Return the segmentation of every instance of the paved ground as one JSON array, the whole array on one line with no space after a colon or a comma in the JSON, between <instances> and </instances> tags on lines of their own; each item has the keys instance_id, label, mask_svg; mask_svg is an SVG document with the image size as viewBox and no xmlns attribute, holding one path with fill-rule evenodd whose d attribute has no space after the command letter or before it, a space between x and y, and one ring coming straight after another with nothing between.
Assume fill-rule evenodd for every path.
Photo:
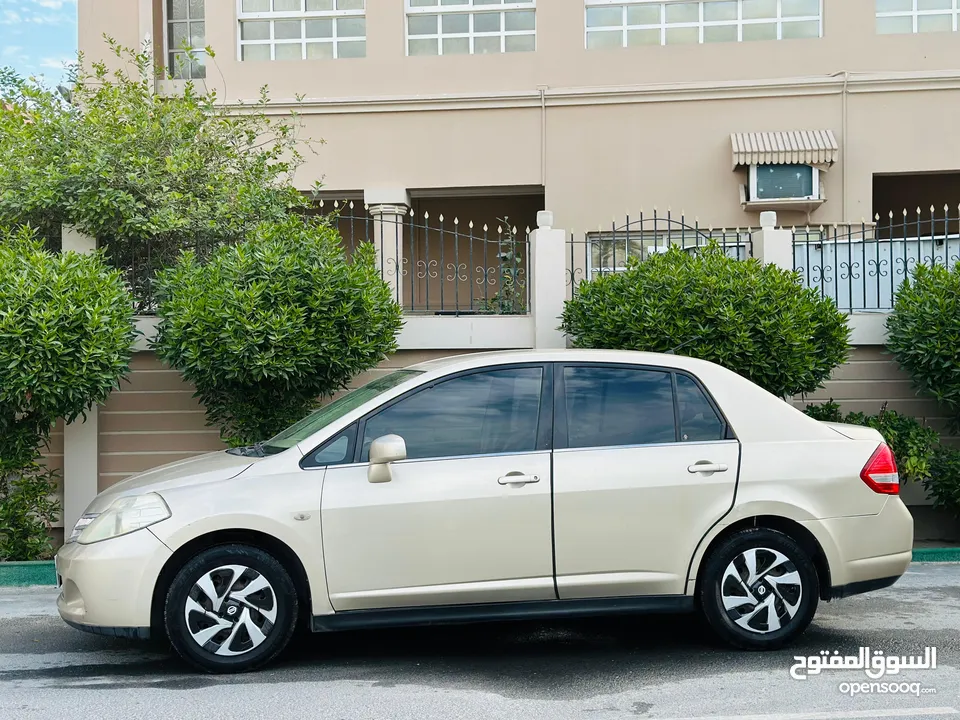
<instances>
[{"instance_id":1,"label":"paved ground","mask_svg":"<svg viewBox=\"0 0 960 720\"><path fill-rule=\"evenodd\" d=\"M534 720L641 718L707 718L737 720L829 720L849 718L960 718L960 565L915 564L900 582L888 590L824 605L799 646L787 651L761 654L732 652L713 644L690 617L483 625L465 629L442 628L310 636L299 641L277 666L256 674L234 677L195 676L158 647L82 634L63 625L52 613L53 592L47 589L0 591L0 719L138 720L142 718L285 720L289 718L423 720L488 718ZM869 681L860 670L830 670L800 682L789 677L794 656L837 650L855 656L862 645L896 655L920 655L926 646L938 647L938 669L905 671L891 679L932 689L937 692L844 696L840 684Z\"/></svg>"}]
</instances>

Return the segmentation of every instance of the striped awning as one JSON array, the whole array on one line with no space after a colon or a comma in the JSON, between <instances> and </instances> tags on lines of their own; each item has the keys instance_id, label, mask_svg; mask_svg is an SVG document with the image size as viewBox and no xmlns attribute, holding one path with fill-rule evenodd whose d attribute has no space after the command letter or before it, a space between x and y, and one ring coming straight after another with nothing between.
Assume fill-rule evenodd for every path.
<instances>
[{"instance_id":1,"label":"striped awning","mask_svg":"<svg viewBox=\"0 0 960 720\"><path fill-rule=\"evenodd\" d=\"M837 161L839 148L836 138L831 130L800 130L792 131L745 133L735 133L731 135L734 168L745 165L774 164L802 164L823 167L828 167Z\"/></svg>"}]
</instances>

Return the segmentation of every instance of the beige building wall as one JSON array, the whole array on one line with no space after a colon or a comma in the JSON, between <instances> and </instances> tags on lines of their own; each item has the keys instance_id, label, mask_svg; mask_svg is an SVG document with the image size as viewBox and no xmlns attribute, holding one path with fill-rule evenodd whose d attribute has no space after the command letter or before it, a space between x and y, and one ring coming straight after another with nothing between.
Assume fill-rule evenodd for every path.
<instances>
[{"instance_id":1,"label":"beige building wall","mask_svg":"<svg viewBox=\"0 0 960 720\"><path fill-rule=\"evenodd\" d=\"M903 371L885 348L881 346L860 346L854 348L847 363L836 369L823 388L812 394L794 399L800 409L809 404L823 403L831 399L840 404L843 412L862 412L868 414L878 414L885 402L889 410L913 416L940 432L945 434L947 427L947 417L943 410L931 399L918 396L907 374ZM945 436L948 441L960 443L960 438Z\"/></svg>"},{"instance_id":2,"label":"beige building wall","mask_svg":"<svg viewBox=\"0 0 960 720\"><path fill-rule=\"evenodd\" d=\"M757 213L740 209L738 188L746 174L731 167L730 132L831 128L840 143L840 160L825 176L826 203L813 213L780 213L783 224L858 222L873 215L872 175L960 169L960 138L952 128L960 103L960 72L954 70L957 34L876 35L874 0L823 0L824 37L817 39L585 50L583 0L540 0L537 9L537 52L496 55L405 57L404 3L367 0L367 56L359 60L238 62L236 0L206 0L206 40L218 53L205 83L229 100L254 98L262 85L269 85L277 113L290 112L295 95L302 94L305 135L327 141L302 169L297 180L305 188L320 178L328 190L347 192L385 184L409 189L542 186L558 227L589 230L629 213L670 208L713 226L757 226ZM161 0L80 0L81 46L91 60L102 54L101 31L131 43L138 28L151 28Z\"/></svg>"},{"instance_id":3,"label":"beige building wall","mask_svg":"<svg viewBox=\"0 0 960 720\"><path fill-rule=\"evenodd\" d=\"M193 396L194 388L183 380L179 372L164 365L151 353L139 352L134 355L129 376L111 395L99 413L99 466L98 487L100 491L133 474L203 452L224 448L217 430L206 426L203 408Z\"/></svg>"}]
</instances>

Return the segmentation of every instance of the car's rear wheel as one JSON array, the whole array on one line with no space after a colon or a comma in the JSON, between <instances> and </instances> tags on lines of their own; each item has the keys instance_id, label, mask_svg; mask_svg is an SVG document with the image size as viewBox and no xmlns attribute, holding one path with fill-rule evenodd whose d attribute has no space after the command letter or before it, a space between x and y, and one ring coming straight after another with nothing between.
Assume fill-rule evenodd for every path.
<instances>
[{"instance_id":1,"label":"car's rear wheel","mask_svg":"<svg viewBox=\"0 0 960 720\"><path fill-rule=\"evenodd\" d=\"M765 528L748 528L732 534L711 552L705 563L699 594L700 606L711 628L726 642L740 648L761 650L779 648L792 641L804 631L813 619L819 601L819 587L817 571L811 558L792 538L778 531Z\"/></svg>"},{"instance_id":2,"label":"car's rear wheel","mask_svg":"<svg viewBox=\"0 0 960 720\"><path fill-rule=\"evenodd\" d=\"M288 643L293 632L298 614L297 592L289 574L275 558L260 549L242 545L226 545L205 550L184 565L171 584L165 603L165 627L172 645L183 658L196 667L208 672L219 673L245 672L262 666L274 659Z\"/></svg>"}]
</instances>

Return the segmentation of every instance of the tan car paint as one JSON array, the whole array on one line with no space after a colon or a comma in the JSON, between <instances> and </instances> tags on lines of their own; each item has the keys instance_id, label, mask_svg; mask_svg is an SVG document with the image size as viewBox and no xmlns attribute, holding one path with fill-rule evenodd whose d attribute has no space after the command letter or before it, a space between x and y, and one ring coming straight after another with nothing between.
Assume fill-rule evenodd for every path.
<instances>
[{"instance_id":1,"label":"tan car paint","mask_svg":"<svg viewBox=\"0 0 960 720\"><path fill-rule=\"evenodd\" d=\"M269 535L286 544L301 560L309 582L313 615L349 608L530 599L549 595L549 535L534 530L549 525L548 470L539 484L513 489L497 484L498 473L544 467L543 459L522 467L507 456L465 459L465 468L484 466L480 475L433 488L431 480L446 461L393 463L393 481L374 486L366 481L366 465L315 470L300 469L300 457L372 409L407 390L459 370L516 362L609 362L679 368L699 377L733 426L743 450L735 499L732 495L732 456L724 455L728 474L686 477L685 463L714 458L691 446L596 450L562 458L557 473L558 584L569 597L614 596L630 592L691 593L706 548L727 526L742 519L769 514L801 523L817 538L828 561L833 584L897 575L906 567L912 545L912 520L899 498L876 495L857 476L881 437L873 431L850 431L858 440L848 439L730 371L690 358L615 351L558 350L475 354L416 365L423 373L339 419L289 451L259 460L216 453L159 468L118 484L96 498L90 509L98 512L119 496L157 491L169 505L172 517L145 530L91 545L67 544L57 556L65 584L60 606L65 618L89 624L147 626L153 585L170 553L203 536L223 530L251 530ZM634 453L666 460L684 479L677 484L633 474ZM630 507L641 507L642 526L630 527ZM82 595L83 615L77 615L78 600L67 591L73 584ZM630 455L631 472L624 471L623 456ZM120 599L119 587L127 588L127 600ZM484 555L481 538L491 544ZM323 488L325 471L332 485Z\"/></svg>"}]
</instances>

